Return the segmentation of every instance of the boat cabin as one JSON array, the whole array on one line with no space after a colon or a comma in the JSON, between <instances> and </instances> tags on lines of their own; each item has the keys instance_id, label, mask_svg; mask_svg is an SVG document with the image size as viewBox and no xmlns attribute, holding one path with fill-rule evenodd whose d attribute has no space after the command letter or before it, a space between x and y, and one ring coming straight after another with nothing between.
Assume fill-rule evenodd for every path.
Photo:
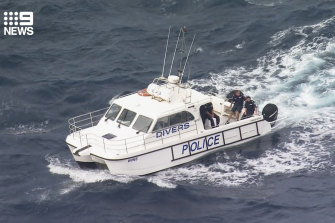
<instances>
[{"instance_id":1,"label":"boat cabin","mask_svg":"<svg viewBox=\"0 0 335 223\"><path fill-rule=\"evenodd\" d=\"M195 128L198 130L204 130L213 128L209 124L209 120L202 120L206 104L212 103L214 108L214 112L220 116L223 116L225 102L229 106L224 100L217 97L203 94L192 89L188 86L179 83L179 77L175 76L171 76L167 79L162 79L156 80L148 86L147 93L147 97L140 94L132 94L117 99L112 102L104 117L102 122L106 123L115 129L115 137L124 138L141 134L149 135L154 134L156 138L172 135L181 134L185 131ZM205 121L205 126L202 122Z\"/></svg>"},{"instance_id":2,"label":"boat cabin","mask_svg":"<svg viewBox=\"0 0 335 223\"><path fill-rule=\"evenodd\" d=\"M76 133L81 146L99 144L100 148L106 148L117 153L128 153L130 149L141 150L171 142L196 135L202 134L213 129L208 119L204 119L205 107L210 103L212 104L214 113L218 115L221 119L220 123L215 124L219 126L224 125L230 109L230 102L212 95L206 95L197 91L192 89L190 85L181 83L178 76L171 75L167 78L161 77L154 80L145 91L141 91L120 97L112 101L106 112L101 116L91 113L82 116L76 117L70 120L70 127L74 139ZM98 117L99 118L95 123L93 119ZM234 122L233 117L231 122Z\"/></svg>"}]
</instances>

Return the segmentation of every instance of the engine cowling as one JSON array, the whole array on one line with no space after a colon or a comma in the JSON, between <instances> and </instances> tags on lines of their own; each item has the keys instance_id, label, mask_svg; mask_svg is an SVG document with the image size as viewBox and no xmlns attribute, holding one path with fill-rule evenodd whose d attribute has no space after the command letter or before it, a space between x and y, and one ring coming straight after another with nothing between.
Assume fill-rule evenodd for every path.
<instances>
[{"instance_id":1,"label":"engine cowling","mask_svg":"<svg viewBox=\"0 0 335 223\"><path fill-rule=\"evenodd\" d=\"M262 113L264 120L268 121L269 122L273 122L277 120L278 114L278 107L274 104L268 103L270 104L268 104L263 108Z\"/></svg>"}]
</instances>

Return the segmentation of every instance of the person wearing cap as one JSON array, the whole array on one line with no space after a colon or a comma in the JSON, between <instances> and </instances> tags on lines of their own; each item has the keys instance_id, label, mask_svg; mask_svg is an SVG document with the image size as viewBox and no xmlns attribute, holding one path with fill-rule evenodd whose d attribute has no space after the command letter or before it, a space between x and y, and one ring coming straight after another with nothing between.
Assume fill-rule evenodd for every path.
<instances>
[{"instance_id":1,"label":"person wearing cap","mask_svg":"<svg viewBox=\"0 0 335 223\"><path fill-rule=\"evenodd\" d=\"M231 108L232 108L227 120L225 124L229 124L230 122L230 120L233 114L235 114L236 120L237 121L239 121L240 114L243 108L243 105L245 98L241 92L242 91L236 90L231 102L230 107ZM234 106L231 105L234 103Z\"/></svg>"},{"instance_id":2,"label":"person wearing cap","mask_svg":"<svg viewBox=\"0 0 335 223\"><path fill-rule=\"evenodd\" d=\"M244 108L244 112L242 118L243 119L248 118L252 116L257 113L257 107L255 103L251 98L250 96L247 96L245 102Z\"/></svg>"}]
</instances>

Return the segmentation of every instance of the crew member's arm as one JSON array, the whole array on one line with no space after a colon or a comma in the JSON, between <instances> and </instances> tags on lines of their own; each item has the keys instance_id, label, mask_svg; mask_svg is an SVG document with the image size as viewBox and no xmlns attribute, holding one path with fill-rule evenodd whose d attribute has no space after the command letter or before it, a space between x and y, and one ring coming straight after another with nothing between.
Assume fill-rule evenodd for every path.
<instances>
[{"instance_id":1,"label":"crew member's arm","mask_svg":"<svg viewBox=\"0 0 335 223\"><path fill-rule=\"evenodd\" d=\"M255 106L254 110L254 114L257 115L257 106L255 104L254 108Z\"/></svg>"},{"instance_id":2,"label":"crew member's arm","mask_svg":"<svg viewBox=\"0 0 335 223\"><path fill-rule=\"evenodd\" d=\"M209 111L211 112L207 111L207 114L212 117L214 117L214 110Z\"/></svg>"},{"instance_id":3,"label":"crew member's arm","mask_svg":"<svg viewBox=\"0 0 335 223\"><path fill-rule=\"evenodd\" d=\"M235 101L235 96L233 96L233 97L230 104L230 108L232 108L232 106Z\"/></svg>"}]
</instances>

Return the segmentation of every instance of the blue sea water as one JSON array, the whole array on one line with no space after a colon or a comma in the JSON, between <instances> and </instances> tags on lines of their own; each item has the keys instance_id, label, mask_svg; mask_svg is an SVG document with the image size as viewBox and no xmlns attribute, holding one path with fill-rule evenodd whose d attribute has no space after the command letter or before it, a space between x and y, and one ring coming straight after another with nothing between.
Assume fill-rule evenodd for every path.
<instances>
[{"instance_id":1,"label":"blue sea water","mask_svg":"<svg viewBox=\"0 0 335 223\"><path fill-rule=\"evenodd\" d=\"M3 16L0 20L0 222L300 222L335 223L335 155L334 151L335 133L335 2L323 0L208 0L204 1L150 0L99 1L85 0L26 0L16 1L2 0L0 4L1 14L5 11L34 11L34 36L3 36ZM172 26L171 38L176 39L179 27L185 25L188 30L188 40L197 32L194 50L191 54L191 74L190 81L199 91L210 92L223 96L232 89L238 88L252 96L261 107L270 102L277 104L280 111L279 118L287 117L285 123L274 133L237 148L216 153L191 163L144 177L113 176L106 170L81 170L74 161L64 141L68 131L67 118L108 106L109 100L117 95L143 88L160 74L163 61L167 31Z\"/></svg>"}]
</instances>

